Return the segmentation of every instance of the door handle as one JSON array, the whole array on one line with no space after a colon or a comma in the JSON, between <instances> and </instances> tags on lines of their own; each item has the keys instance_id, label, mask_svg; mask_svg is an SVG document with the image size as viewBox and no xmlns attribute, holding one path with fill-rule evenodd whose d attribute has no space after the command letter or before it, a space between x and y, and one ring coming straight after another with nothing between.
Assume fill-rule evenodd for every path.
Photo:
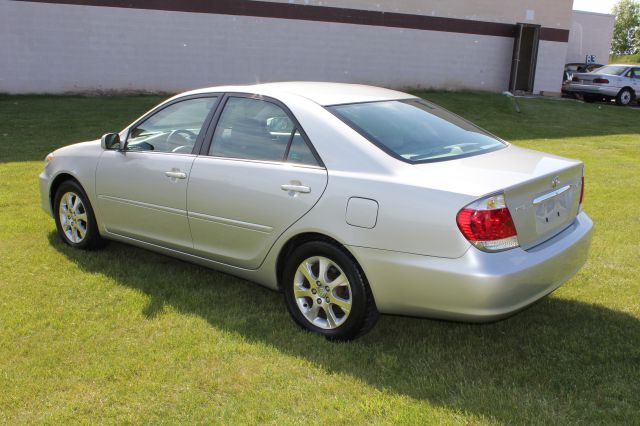
<instances>
[{"instance_id":1,"label":"door handle","mask_svg":"<svg viewBox=\"0 0 640 426\"><path fill-rule=\"evenodd\" d=\"M186 173L182 172L174 171L166 171L164 175L170 178L185 179L186 179L187 176Z\"/></svg>"},{"instance_id":2,"label":"door handle","mask_svg":"<svg viewBox=\"0 0 640 426\"><path fill-rule=\"evenodd\" d=\"M285 184L286 185L281 185L281 189L284 191L296 192L303 193L310 193L312 189L306 186L299 185Z\"/></svg>"}]
</instances>

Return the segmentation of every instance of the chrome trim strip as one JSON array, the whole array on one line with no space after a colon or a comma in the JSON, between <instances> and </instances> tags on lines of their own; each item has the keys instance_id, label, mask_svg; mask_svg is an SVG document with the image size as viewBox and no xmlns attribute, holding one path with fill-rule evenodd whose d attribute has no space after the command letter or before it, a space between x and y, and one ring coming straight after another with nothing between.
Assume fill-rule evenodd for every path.
<instances>
[{"instance_id":1,"label":"chrome trim strip","mask_svg":"<svg viewBox=\"0 0 640 426\"><path fill-rule=\"evenodd\" d=\"M98 198L104 200L117 202L138 207L145 208L158 211L184 216L188 213L184 210L168 207L152 204L131 200L123 199L116 197L109 196L103 195L99 195Z\"/></svg>"},{"instance_id":2,"label":"chrome trim strip","mask_svg":"<svg viewBox=\"0 0 640 426\"><path fill-rule=\"evenodd\" d=\"M188 213L189 218L198 219L211 222L218 223L224 225L237 227L268 234L272 232L273 228L269 226L245 222L226 218L218 217L200 213L192 212Z\"/></svg>"},{"instance_id":3,"label":"chrome trim strip","mask_svg":"<svg viewBox=\"0 0 640 426\"><path fill-rule=\"evenodd\" d=\"M571 188L571 185L567 185L563 187L543 195L538 197L533 200L533 205L538 205L565 192Z\"/></svg>"},{"instance_id":4,"label":"chrome trim strip","mask_svg":"<svg viewBox=\"0 0 640 426\"><path fill-rule=\"evenodd\" d=\"M216 160L232 161L241 162L262 164L282 166L288 167L301 168L314 169L326 171L326 168L321 166L315 165L306 164L289 162L289 161L264 160L250 159L231 157L226 157L210 155L199 155L198 158Z\"/></svg>"}]
</instances>

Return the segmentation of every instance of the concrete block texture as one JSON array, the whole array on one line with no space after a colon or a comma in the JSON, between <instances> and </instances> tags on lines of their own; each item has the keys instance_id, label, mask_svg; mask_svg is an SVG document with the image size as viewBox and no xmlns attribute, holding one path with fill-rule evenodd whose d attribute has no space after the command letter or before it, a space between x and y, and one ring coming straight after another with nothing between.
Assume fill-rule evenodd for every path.
<instances>
[{"instance_id":1,"label":"concrete block texture","mask_svg":"<svg viewBox=\"0 0 640 426\"><path fill-rule=\"evenodd\" d=\"M236 84L290 80L313 80L366 83L396 88L472 89L499 91L507 90L513 45L513 38L448 32L258 17L9 1L0 0L0 92L17 93L52 93L98 91L156 91L173 92L221 84ZM565 59L566 43L543 41L540 45L536 90L559 90L562 69L555 58Z\"/></svg>"}]
</instances>

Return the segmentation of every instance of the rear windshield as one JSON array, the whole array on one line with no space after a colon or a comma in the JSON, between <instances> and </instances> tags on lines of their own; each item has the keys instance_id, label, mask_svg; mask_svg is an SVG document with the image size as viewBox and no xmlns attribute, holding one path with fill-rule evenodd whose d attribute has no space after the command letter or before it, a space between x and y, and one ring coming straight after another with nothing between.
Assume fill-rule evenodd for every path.
<instances>
[{"instance_id":1,"label":"rear windshield","mask_svg":"<svg viewBox=\"0 0 640 426\"><path fill-rule=\"evenodd\" d=\"M630 67L626 66L614 66L608 65L596 69L590 72L595 73L601 74L616 75L621 75Z\"/></svg>"},{"instance_id":2,"label":"rear windshield","mask_svg":"<svg viewBox=\"0 0 640 426\"><path fill-rule=\"evenodd\" d=\"M496 150L505 147L505 143L462 118L437 106L422 100L411 99L350 104L331 106L327 108L356 131L390 155L407 162L414 163L441 161L474 155Z\"/></svg>"}]
</instances>

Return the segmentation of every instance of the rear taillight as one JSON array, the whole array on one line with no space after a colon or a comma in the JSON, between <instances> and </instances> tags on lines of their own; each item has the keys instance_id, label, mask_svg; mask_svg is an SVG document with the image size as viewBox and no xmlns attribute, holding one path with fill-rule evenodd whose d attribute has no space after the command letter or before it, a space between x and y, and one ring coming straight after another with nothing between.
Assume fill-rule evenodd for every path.
<instances>
[{"instance_id":1,"label":"rear taillight","mask_svg":"<svg viewBox=\"0 0 640 426\"><path fill-rule=\"evenodd\" d=\"M576 77L573 77L572 80L573 82L577 82L580 80Z\"/></svg>"},{"instance_id":2,"label":"rear taillight","mask_svg":"<svg viewBox=\"0 0 640 426\"><path fill-rule=\"evenodd\" d=\"M583 173L581 180L581 185L580 194L579 203L581 206L583 202L584 192L584 175Z\"/></svg>"},{"instance_id":3,"label":"rear taillight","mask_svg":"<svg viewBox=\"0 0 640 426\"><path fill-rule=\"evenodd\" d=\"M600 84L608 84L609 82L609 80L608 79L600 78L595 78L593 81L593 83Z\"/></svg>"},{"instance_id":4,"label":"rear taillight","mask_svg":"<svg viewBox=\"0 0 640 426\"><path fill-rule=\"evenodd\" d=\"M498 194L473 202L459 211L456 218L457 224L464 237L480 250L492 252L505 250L518 247L517 233L513 220L505 202L504 194Z\"/></svg>"}]
</instances>

